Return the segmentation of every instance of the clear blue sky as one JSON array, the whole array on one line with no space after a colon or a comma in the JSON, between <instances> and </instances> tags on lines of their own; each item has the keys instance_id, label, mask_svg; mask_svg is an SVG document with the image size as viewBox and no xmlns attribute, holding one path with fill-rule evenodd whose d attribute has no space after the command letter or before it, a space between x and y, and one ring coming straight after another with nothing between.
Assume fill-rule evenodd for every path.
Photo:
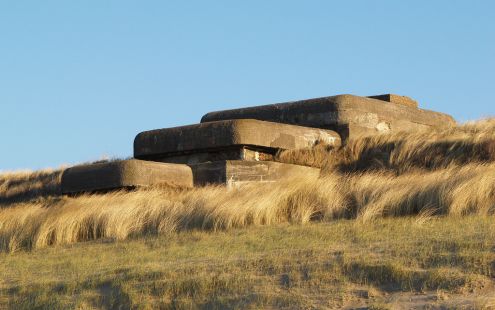
<instances>
[{"instance_id":1,"label":"clear blue sky","mask_svg":"<svg viewBox=\"0 0 495 310\"><path fill-rule=\"evenodd\" d=\"M495 1L246 1L43 1L0 1L0 170L35 169L98 159L105 155L112 157L131 157L134 134L144 130L196 123L204 113L216 110L346 93L369 95L392 92L411 96L420 101L422 107L449 113L461 121L495 115Z\"/></svg>"}]
</instances>

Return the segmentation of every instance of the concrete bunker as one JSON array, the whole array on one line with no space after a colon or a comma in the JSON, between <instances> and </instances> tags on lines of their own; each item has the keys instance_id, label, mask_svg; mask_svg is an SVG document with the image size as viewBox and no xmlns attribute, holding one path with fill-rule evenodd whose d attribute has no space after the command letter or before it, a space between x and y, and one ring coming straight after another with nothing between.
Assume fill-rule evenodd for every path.
<instances>
[{"instance_id":1,"label":"concrete bunker","mask_svg":"<svg viewBox=\"0 0 495 310\"><path fill-rule=\"evenodd\" d=\"M365 97L350 95L342 95L206 113L199 124L140 132L134 140L134 159L77 166L67 169L62 175L62 192L66 194L165 184L183 187L202 186L210 184L224 184L229 188L255 183L269 184L278 180L302 176L313 178L319 178L319 169L310 167L274 162L274 155L280 150L291 150L310 147L318 143L324 143L339 148L342 143L362 136L395 132L429 129L446 129L456 125L455 119L446 114L420 109L417 102L409 97L389 94L375 96Z\"/></svg>"}]
</instances>

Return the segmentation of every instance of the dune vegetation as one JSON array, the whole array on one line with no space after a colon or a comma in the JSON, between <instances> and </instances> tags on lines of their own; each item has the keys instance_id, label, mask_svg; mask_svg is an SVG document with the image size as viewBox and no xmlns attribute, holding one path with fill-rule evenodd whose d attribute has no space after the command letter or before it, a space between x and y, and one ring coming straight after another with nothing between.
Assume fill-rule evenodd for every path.
<instances>
[{"instance_id":1,"label":"dune vegetation","mask_svg":"<svg viewBox=\"0 0 495 310\"><path fill-rule=\"evenodd\" d=\"M189 189L154 188L70 197L60 196L59 189L61 170L2 174L0 178L0 250L12 252L21 249L39 248L50 245L71 243L101 238L125 239L131 236L157 234L196 229L215 230L282 223L307 223L311 221L328 221L342 218L368 221L376 218L413 215L427 216L442 215L456 216L469 214L490 215L495 212L495 120L484 120L441 132L400 133L358 139L337 150L320 144L311 149L281 152L276 159L282 162L304 164L322 168L321 177L317 181L300 177L272 184L252 185L230 190L217 186Z\"/></svg>"},{"instance_id":2,"label":"dune vegetation","mask_svg":"<svg viewBox=\"0 0 495 310\"><path fill-rule=\"evenodd\" d=\"M342 220L301 225L281 224L266 226L254 226L226 231L209 232L200 230L154 236L141 236L123 241L108 239L62 246L54 246L32 251L19 251L14 254L0 253L0 308L19 309L363 309L493 309L495 305L495 288L493 279L495 272L495 222L491 216L465 216L461 217L419 217L380 218L362 225L354 220Z\"/></svg>"},{"instance_id":3,"label":"dune vegetation","mask_svg":"<svg viewBox=\"0 0 495 310\"><path fill-rule=\"evenodd\" d=\"M338 149L321 144L309 149L279 152L276 161L321 167L321 177L316 180L302 176L276 183L248 185L228 190L218 185L191 189L156 187L68 197L60 194L61 169L32 172L13 172L0 174L0 263L0 272L4 275L0 287L0 300L14 308L119 308L199 308L262 307L309 308L342 307L362 304L379 308L393 307L394 298L412 300L419 292L428 297L425 303L456 307L464 303L481 308L494 306L494 297L486 292L494 289L495 251L495 120L488 119L437 132L398 133L357 139ZM51 270L45 274L38 273L35 268Z\"/></svg>"}]
</instances>

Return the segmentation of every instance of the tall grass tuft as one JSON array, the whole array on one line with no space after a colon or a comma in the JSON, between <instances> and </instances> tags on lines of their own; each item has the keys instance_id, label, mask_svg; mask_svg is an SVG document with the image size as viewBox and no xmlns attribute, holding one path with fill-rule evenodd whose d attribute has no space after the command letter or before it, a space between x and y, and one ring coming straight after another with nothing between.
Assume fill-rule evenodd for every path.
<instances>
[{"instance_id":1,"label":"tall grass tuft","mask_svg":"<svg viewBox=\"0 0 495 310\"><path fill-rule=\"evenodd\" d=\"M0 248L5 251L15 251L22 248L38 248L50 245L71 243L102 238L122 240L136 235L161 234L194 229L211 230L222 230L253 225L268 225L280 223L293 223L304 224L312 221L331 220L339 218L356 218L364 222L380 217L390 217L420 214L441 215L493 214L495 210L495 164L485 164L451 168L428 172L413 172L397 176L390 173L378 172L349 175L330 174L316 181L309 179L296 179L268 185L251 185L228 191L221 187L207 187L188 190L177 190L158 188L145 189L131 192L123 191L100 195L85 195L74 198L66 197L41 203L22 203L0 210Z\"/></svg>"},{"instance_id":2,"label":"tall grass tuft","mask_svg":"<svg viewBox=\"0 0 495 310\"><path fill-rule=\"evenodd\" d=\"M340 149L335 149L330 146L319 145L311 149L284 151L278 154L277 160L282 162L321 167L327 170L337 170L344 173L349 172L358 172L374 170L388 170L401 173L417 169L430 170L441 169L453 166L459 166L471 163L487 163L495 161L495 119L488 119L470 123L450 129L439 131L399 132L388 135L376 135L350 141L346 146Z\"/></svg>"},{"instance_id":3,"label":"tall grass tuft","mask_svg":"<svg viewBox=\"0 0 495 310\"><path fill-rule=\"evenodd\" d=\"M31 171L5 172L0 174L0 207L16 202L36 198L41 196L60 195L60 180L62 172L62 169L55 170L47 169L33 172Z\"/></svg>"}]
</instances>

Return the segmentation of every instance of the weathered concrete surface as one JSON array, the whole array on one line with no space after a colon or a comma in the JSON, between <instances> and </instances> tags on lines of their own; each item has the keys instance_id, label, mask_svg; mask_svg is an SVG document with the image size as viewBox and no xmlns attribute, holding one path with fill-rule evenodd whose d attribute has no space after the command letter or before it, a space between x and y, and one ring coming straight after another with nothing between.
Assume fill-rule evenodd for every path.
<instances>
[{"instance_id":1,"label":"weathered concrete surface","mask_svg":"<svg viewBox=\"0 0 495 310\"><path fill-rule=\"evenodd\" d=\"M267 161L253 161L230 160L223 161L203 163L195 165L191 165L193 172L195 186L201 186L209 184L224 184L228 187L235 187L247 184L258 183L269 183L278 181L284 179L296 178L300 177L317 179L320 173L319 169L310 167Z\"/></svg>"},{"instance_id":2,"label":"weathered concrete surface","mask_svg":"<svg viewBox=\"0 0 495 310\"><path fill-rule=\"evenodd\" d=\"M227 160L239 160L262 161L273 160L276 153L276 149L257 149L256 147L252 148L244 146L235 146L226 148L210 150L202 152L198 152L175 155L153 156L153 161L172 163L179 163L188 165L201 163L205 162Z\"/></svg>"},{"instance_id":3,"label":"weathered concrete surface","mask_svg":"<svg viewBox=\"0 0 495 310\"><path fill-rule=\"evenodd\" d=\"M410 97L393 94L382 94L384 95L369 96L368 98L376 99L389 102L391 103L400 104L407 106L418 108L418 102L411 98Z\"/></svg>"},{"instance_id":4,"label":"weathered concrete surface","mask_svg":"<svg viewBox=\"0 0 495 310\"><path fill-rule=\"evenodd\" d=\"M83 192L89 192L122 188L133 187L167 184L172 186L189 187L193 187L193 178L191 168L186 165L159 163L132 159L119 161L99 163L77 166L66 169L63 173L61 182L62 194L71 194Z\"/></svg>"},{"instance_id":5,"label":"weathered concrete surface","mask_svg":"<svg viewBox=\"0 0 495 310\"><path fill-rule=\"evenodd\" d=\"M337 95L339 96L317 98L313 99L245 108L214 112L204 115L201 121L207 122L231 119L249 118L319 128L334 130L341 134L342 139L346 140L358 137L362 135L433 128L439 129L452 127L456 124L455 120L450 116L446 114L420 109L409 105L395 104L376 99L351 95Z\"/></svg>"},{"instance_id":6,"label":"weathered concrete surface","mask_svg":"<svg viewBox=\"0 0 495 310\"><path fill-rule=\"evenodd\" d=\"M167 158L174 157L179 162L185 162L179 160L180 156L196 153L207 153L204 160L213 160L206 158L212 154L225 154L233 150L237 157L232 158L219 158L215 159L250 159L241 157L247 149L257 151L264 154L273 155L278 149L294 149L311 147L318 141L337 146L341 143L339 135L333 131L250 119L238 119L203 123L194 125L148 131L137 134L134 143L134 158L167 161ZM256 156L255 153L249 156Z\"/></svg>"}]
</instances>

